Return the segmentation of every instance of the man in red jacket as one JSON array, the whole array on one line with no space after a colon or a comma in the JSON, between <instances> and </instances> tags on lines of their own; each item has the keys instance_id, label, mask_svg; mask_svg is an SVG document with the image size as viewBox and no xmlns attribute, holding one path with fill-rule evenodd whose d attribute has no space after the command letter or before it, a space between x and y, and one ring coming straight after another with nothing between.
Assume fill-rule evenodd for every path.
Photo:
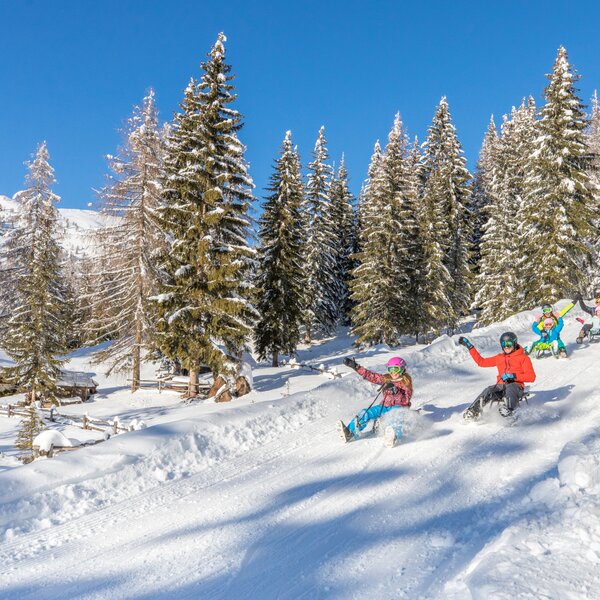
<instances>
[{"instance_id":1,"label":"man in red jacket","mask_svg":"<svg viewBox=\"0 0 600 600\"><path fill-rule=\"evenodd\" d=\"M510 416L517 407L523 396L525 383L535 381L536 376L530 358L524 353L523 349L517 342L517 336L512 332L504 332L499 340L503 351L495 356L485 358L481 356L470 341L465 337L460 337L458 343L466 347L474 360L481 367L494 367L498 368L497 384L485 389L465 412L463 416L467 419L477 419L483 407L490 402L497 400L502 402L499 408L500 414L505 417Z\"/></svg>"}]
</instances>

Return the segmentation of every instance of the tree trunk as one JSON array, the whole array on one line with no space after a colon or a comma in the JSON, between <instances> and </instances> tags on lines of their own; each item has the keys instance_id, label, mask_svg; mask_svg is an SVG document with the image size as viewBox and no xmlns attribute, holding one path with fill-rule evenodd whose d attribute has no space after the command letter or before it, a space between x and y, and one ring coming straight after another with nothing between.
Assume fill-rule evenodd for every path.
<instances>
[{"instance_id":1,"label":"tree trunk","mask_svg":"<svg viewBox=\"0 0 600 600\"><path fill-rule=\"evenodd\" d=\"M304 338L304 343L309 344L311 343L311 332L310 325L306 325L305 327Z\"/></svg>"},{"instance_id":2,"label":"tree trunk","mask_svg":"<svg viewBox=\"0 0 600 600\"><path fill-rule=\"evenodd\" d=\"M195 362L194 365L189 368L189 376L188 393L188 397L192 398L197 396L199 391L198 382L199 368Z\"/></svg>"},{"instance_id":3,"label":"tree trunk","mask_svg":"<svg viewBox=\"0 0 600 600\"><path fill-rule=\"evenodd\" d=\"M133 356L131 392L134 393L139 389L140 385L141 355L142 329L139 318L136 322L135 340L133 350L132 352Z\"/></svg>"},{"instance_id":4,"label":"tree trunk","mask_svg":"<svg viewBox=\"0 0 600 600\"><path fill-rule=\"evenodd\" d=\"M272 363L272 367L277 367L279 366L278 361L278 351L274 351L273 354Z\"/></svg>"}]
</instances>

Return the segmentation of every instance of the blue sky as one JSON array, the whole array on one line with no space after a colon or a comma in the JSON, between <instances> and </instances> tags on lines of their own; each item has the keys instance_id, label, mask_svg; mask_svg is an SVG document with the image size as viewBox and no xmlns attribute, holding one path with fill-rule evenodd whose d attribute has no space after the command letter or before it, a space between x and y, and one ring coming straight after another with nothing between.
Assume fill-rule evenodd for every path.
<instances>
[{"instance_id":1,"label":"blue sky","mask_svg":"<svg viewBox=\"0 0 600 600\"><path fill-rule=\"evenodd\" d=\"M95 198L92 189L101 187L106 169L105 154L114 153L119 142L118 130L151 85L155 89L162 120L171 120L190 77L200 75L199 66L221 30L228 36L227 57L237 77L238 109L246 116L241 138L246 145L257 196L261 198L286 129L291 129L305 164L308 160L320 125L325 125L332 161L344 151L354 194L359 191L376 138L385 139L398 110L411 134L423 139L441 95L446 95L471 168L474 164L491 113L498 119L529 93L539 102L559 44L565 44L571 61L583 77L578 84L586 102L600 82L600 2L569 3L549 1L478 2L444 1L412 2L371 0L216 2L168 0L82 0L76 1L0 0L0 194L11 195L22 187L26 162L40 141L46 139L58 181L54 191L63 197L61 207L84 207Z\"/></svg>"}]
</instances>

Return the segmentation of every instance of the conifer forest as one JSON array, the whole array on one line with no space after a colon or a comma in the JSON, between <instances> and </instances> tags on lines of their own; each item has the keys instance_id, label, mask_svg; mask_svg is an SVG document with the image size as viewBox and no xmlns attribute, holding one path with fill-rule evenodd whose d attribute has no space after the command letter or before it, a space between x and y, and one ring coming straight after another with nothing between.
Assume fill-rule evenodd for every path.
<instances>
[{"instance_id":1,"label":"conifer forest","mask_svg":"<svg viewBox=\"0 0 600 600\"><path fill-rule=\"evenodd\" d=\"M281 147L264 160L273 162L268 189L256 190L245 156L243 99L235 93L235 67L227 61L225 36L222 32L183 90L179 110L171 120L161 120L155 91L150 90L126 121L120 146L107 158L105 186L97 192L104 225L93 233L93 251L85 256L63 250L58 241L51 139L40 143L29 162L23 189L14 197L19 209L0 213L1 333L5 350L14 363L3 376L35 397L53 398L62 358L70 349L101 344L96 357L116 372L128 372L133 392L139 387L140 366L145 359L172 361L189 373L189 394L194 395L201 364L216 374L234 371L237 357L248 347L277 367L282 357L294 357L298 345L333 334L338 326L348 326L361 347L384 343L394 347L403 335L426 342L443 332L453 333L462 318L474 311L481 326L503 319L516 312L600 287L597 267L600 249L600 107L596 95L589 102L578 95L578 75L563 46L558 48L539 107L530 96L518 99L502 118L491 117L474 171L470 172L446 97L434 108L425 139L414 138L399 113L391 115L388 139L374 140L371 160L364 173L349 174L343 156L329 155L326 124L315 132L314 148L297 148L292 131L281 131ZM350 192L349 179L365 177L358 198Z\"/></svg>"}]
</instances>

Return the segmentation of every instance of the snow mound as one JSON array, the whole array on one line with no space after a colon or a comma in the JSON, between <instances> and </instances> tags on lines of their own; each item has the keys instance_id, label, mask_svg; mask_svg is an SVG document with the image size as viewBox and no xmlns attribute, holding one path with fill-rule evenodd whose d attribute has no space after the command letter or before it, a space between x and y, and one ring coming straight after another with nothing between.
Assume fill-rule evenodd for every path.
<instances>
[{"instance_id":1,"label":"snow mound","mask_svg":"<svg viewBox=\"0 0 600 600\"><path fill-rule=\"evenodd\" d=\"M33 447L38 447L40 451L49 452L52 448L65 447L73 447L78 445L75 441L68 438L58 430L46 430L37 435L33 442Z\"/></svg>"},{"instance_id":2,"label":"snow mound","mask_svg":"<svg viewBox=\"0 0 600 600\"><path fill-rule=\"evenodd\" d=\"M600 495L600 433L595 433L579 442L574 442L566 445L561 454L558 465L559 478L560 482L574 492L585 492L596 495Z\"/></svg>"}]
</instances>

